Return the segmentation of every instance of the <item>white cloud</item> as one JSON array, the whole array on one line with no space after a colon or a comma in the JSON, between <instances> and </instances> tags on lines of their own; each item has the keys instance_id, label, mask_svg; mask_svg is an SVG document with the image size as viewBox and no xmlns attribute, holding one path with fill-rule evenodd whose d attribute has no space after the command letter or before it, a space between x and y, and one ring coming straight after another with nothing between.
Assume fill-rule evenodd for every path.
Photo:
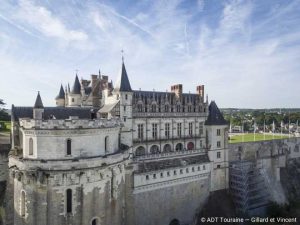
<instances>
[{"instance_id":1,"label":"white cloud","mask_svg":"<svg viewBox=\"0 0 300 225\"><path fill-rule=\"evenodd\" d=\"M60 19L56 17L46 8L42 6L35 5L31 0L19 0L19 7L18 11L16 15L19 20L24 21L28 24L36 29L43 34L48 37L53 37L61 39L68 41L84 41L88 39L88 35L85 32L77 30L68 29L65 25Z\"/></svg>"}]
</instances>

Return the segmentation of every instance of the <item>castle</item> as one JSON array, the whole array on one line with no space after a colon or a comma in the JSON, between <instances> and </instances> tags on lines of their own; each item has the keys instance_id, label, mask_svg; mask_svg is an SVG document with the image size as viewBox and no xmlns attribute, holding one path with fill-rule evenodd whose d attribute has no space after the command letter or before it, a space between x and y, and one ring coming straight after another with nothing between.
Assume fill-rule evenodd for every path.
<instances>
[{"instance_id":1,"label":"castle","mask_svg":"<svg viewBox=\"0 0 300 225\"><path fill-rule=\"evenodd\" d=\"M195 94L184 92L181 84L173 85L170 92L132 90L123 59L119 78L115 85L108 81L108 76L100 75L91 75L91 80L78 79L77 73L72 88L61 86L56 101L56 107L44 107L40 93L39 92L33 107L22 107L12 106L12 135L11 140L12 148L9 158L9 171L8 188L12 199L10 203L11 214L7 218L8 223L18 225L28 224L35 225L149 225L191 225L196 214L202 207L211 192L228 188L228 126L215 102L208 103L204 96L204 85L197 86Z\"/></svg>"}]
</instances>

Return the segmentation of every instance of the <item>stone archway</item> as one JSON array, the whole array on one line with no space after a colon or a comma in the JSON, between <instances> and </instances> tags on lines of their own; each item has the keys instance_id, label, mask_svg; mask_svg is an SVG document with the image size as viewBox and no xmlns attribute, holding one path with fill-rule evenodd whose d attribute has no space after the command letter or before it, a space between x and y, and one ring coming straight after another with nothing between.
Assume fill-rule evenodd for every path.
<instances>
[{"instance_id":1,"label":"stone archway","mask_svg":"<svg viewBox=\"0 0 300 225\"><path fill-rule=\"evenodd\" d=\"M136 150L136 156L141 156L146 154L146 151L144 147L143 146L139 146Z\"/></svg>"},{"instance_id":2,"label":"stone archway","mask_svg":"<svg viewBox=\"0 0 300 225\"><path fill-rule=\"evenodd\" d=\"M180 223L178 219L175 219L171 220L172 221L168 224L171 225L180 225Z\"/></svg>"},{"instance_id":3,"label":"stone archway","mask_svg":"<svg viewBox=\"0 0 300 225\"><path fill-rule=\"evenodd\" d=\"M183 150L183 144L181 143L176 144L176 148L175 146L176 151L180 151Z\"/></svg>"},{"instance_id":4,"label":"stone archway","mask_svg":"<svg viewBox=\"0 0 300 225\"><path fill-rule=\"evenodd\" d=\"M150 153L152 154L156 154L160 152L159 147L158 145L152 145L150 149Z\"/></svg>"},{"instance_id":5,"label":"stone archway","mask_svg":"<svg viewBox=\"0 0 300 225\"><path fill-rule=\"evenodd\" d=\"M194 150L194 143L192 142L188 142L187 146L187 150Z\"/></svg>"},{"instance_id":6,"label":"stone archway","mask_svg":"<svg viewBox=\"0 0 300 225\"><path fill-rule=\"evenodd\" d=\"M169 144L165 144L163 148L163 152L171 152L172 150L171 145Z\"/></svg>"}]
</instances>

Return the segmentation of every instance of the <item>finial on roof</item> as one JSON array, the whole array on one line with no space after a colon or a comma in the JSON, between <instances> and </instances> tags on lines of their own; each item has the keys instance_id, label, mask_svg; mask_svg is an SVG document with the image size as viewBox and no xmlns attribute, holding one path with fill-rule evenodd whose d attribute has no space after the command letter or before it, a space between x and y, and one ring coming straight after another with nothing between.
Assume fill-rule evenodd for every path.
<instances>
[{"instance_id":1,"label":"finial on roof","mask_svg":"<svg viewBox=\"0 0 300 225\"><path fill-rule=\"evenodd\" d=\"M99 78L101 76L101 72L99 68Z\"/></svg>"},{"instance_id":2,"label":"finial on roof","mask_svg":"<svg viewBox=\"0 0 300 225\"><path fill-rule=\"evenodd\" d=\"M122 63L124 63L124 50L122 48L121 52L122 56Z\"/></svg>"}]
</instances>

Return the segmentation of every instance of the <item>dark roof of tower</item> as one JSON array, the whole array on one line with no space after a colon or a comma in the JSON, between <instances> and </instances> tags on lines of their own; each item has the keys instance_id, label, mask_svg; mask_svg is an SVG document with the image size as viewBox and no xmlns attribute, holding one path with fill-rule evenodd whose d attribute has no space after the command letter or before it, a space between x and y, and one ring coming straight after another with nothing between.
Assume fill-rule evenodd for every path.
<instances>
[{"instance_id":1,"label":"dark roof of tower","mask_svg":"<svg viewBox=\"0 0 300 225\"><path fill-rule=\"evenodd\" d=\"M44 108L41 98L40 93L38 92L34 106L34 108Z\"/></svg>"},{"instance_id":2,"label":"dark roof of tower","mask_svg":"<svg viewBox=\"0 0 300 225\"><path fill-rule=\"evenodd\" d=\"M57 97L55 98L58 99L64 99L65 97L65 92L62 85L61 85L59 93Z\"/></svg>"},{"instance_id":3,"label":"dark roof of tower","mask_svg":"<svg viewBox=\"0 0 300 225\"><path fill-rule=\"evenodd\" d=\"M87 107L82 108L80 107L45 107L44 110L44 118L47 119L52 117L50 116L53 116L57 119L67 119L71 116L78 116L79 119L90 119L91 115L90 111L93 109L98 112L99 108ZM12 106L11 114L13 121L17 121L21 118L33 118L33 107L26 107Z\"/></svg>"},{"instance_id":4,"label":"dark roof of tower","mask_svg":"<svg viewBox=\"0 0 300 225\"><path fill-rule=\"evenodd\" d=\"M221 112L215 102L216 101L211 101L210 105L209 106L209 114L207 120L205 121L205 125L226 125L228 124L226 120L224 118Z\"/></svg>"},{"instance_id":5,"label":"dark roof of tower","mask_svg":"<svg viewBox=\"0 0 300 225\"><path fill-rule=\"evenodd\" d=\"M123 61L122 63L122 68L120 76L118 82L117 82L115 87L114 89L115 91L132 92L131 86L129 81L128 77L124 63Z\"/></svg>"},{"instance_id":6,"label":"dark roof of tower","mask_svg":"<svg viewBox=\"0 0 300 225\"><path fill-rule=\"evenodd\" d=\"M74 80L74 85L73 85L71 93L74 94L80 94L81 92L81 86L77 75L76 73L75 82Z\"/></svg>"}]
</instances>

